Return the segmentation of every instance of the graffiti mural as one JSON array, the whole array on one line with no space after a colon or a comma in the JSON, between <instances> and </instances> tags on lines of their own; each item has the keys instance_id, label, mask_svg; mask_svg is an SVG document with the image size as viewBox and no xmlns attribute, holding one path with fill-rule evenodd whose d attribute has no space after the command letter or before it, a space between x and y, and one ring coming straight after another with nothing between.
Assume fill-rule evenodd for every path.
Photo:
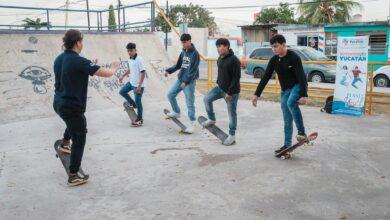
<instances>
[{"instance_id":1,"label":"graffiti mural","mask_svg":"<svg viewBox=\"0 0 390 220\"><path fill-rule=\"evenodd\" d=\"M22 72L18 75L21 77L27 80L31 80L33 85L34 92L39 94L43 94L47 93L46 83L44 82L51 77L51 73L49 71L42 67L36 66L30 66L21 71Z\"/></svg>"},{"instance_id":2,"label":"graffiti mural","mask_svg":"<svg viewBox=\"0 0 390 220\"><path fill-rule=\"evenodd\" d=\"M119 59L120 65L119 69L117 70L111 78L100 78L96 76L92 77L90 77L89 82L89 86L94 88L99 92L105 91L110 93L114 93L117 92L120 87L119 78L122 75L127 71L128 67L127 61L122 61L124 60ZM110 64L104 64L99 66L106 68L110 68Z\"/></svg>"},{"instance_id":3,"label":"graffiti mural","mask_svg":"<svg viewBox=\"0 0 390 220\"><path fill-rule=\"evenodd\" d=\"M162 60L152 60L151 59L150 64L154 71L154 73L158 74L159 77L162 83L167 84L168 79L169 78L165 77L165 67L162 66Z\"/></svg>"}]
</instances>

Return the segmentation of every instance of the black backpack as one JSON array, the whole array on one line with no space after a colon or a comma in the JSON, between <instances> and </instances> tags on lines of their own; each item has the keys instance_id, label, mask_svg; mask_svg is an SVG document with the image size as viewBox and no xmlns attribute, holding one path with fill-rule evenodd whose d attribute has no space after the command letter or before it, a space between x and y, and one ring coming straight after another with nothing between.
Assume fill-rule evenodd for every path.
<instances>
[{"instance_id":1,"label":"black backpack","mask_svg":"<svg viewBox=\"0 0 390 220\"><path fill-rule=\"evenodd\" d=\"M330 97L327 97L324 107L321 110L321 112L325 112L331 114L332 114L333 97L334 96L328 96Z\"/></svg>"}]
</instances>

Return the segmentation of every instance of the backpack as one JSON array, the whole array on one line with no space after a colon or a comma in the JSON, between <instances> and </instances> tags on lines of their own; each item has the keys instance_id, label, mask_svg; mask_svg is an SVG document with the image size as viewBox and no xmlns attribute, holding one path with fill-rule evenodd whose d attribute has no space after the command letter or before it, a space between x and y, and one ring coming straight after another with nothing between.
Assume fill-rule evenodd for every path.
<instances>
[{"instance_id":1,"label":"backpack","mask_svg":"<svg viewBox=\"0 0 390 220\"><path fill-rule=\"evenodd\" d=\"M328 98L326 99L324 107L321 110L321 112L325 112L331 114L332 114L333 97L334 96L328 96L330 97L326 97Z\"/></svg>"}]
</instances>

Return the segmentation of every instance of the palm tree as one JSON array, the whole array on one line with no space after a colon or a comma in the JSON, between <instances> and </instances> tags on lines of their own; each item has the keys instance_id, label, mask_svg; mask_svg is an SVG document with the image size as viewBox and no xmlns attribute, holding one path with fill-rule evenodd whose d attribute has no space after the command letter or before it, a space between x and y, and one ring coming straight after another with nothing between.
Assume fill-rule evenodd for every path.
<instances>
[{"instance_id":1,"label":"palm tree","mask_svg":"<svg viewBox=\"0 0 390 220\"><path fill-rule=\"evenodd\" d=\"M324 23L345 22L350 20L351 16L350 14L353 9L357 8L361 9L362 5L356 1L340 0L300 0L299 10L301 14L301 18L307 22L313 24Z\"/></svg>"},{"instance_id":2,"label":"palm tree","mask_svg":"<svg viewBox=\"0 0 390 220\"><path fill-rule=\"evenodd\" d=\"M38 18L35 20L29 19L31 18L27 18L22 21L26 23L23 24L24 28L24 29L35 28L33 29L38 30L42 28L42 27L46 27L51 25L47 22L41 22L41 20L42 19Z\"/></svg>"}]
</instances>

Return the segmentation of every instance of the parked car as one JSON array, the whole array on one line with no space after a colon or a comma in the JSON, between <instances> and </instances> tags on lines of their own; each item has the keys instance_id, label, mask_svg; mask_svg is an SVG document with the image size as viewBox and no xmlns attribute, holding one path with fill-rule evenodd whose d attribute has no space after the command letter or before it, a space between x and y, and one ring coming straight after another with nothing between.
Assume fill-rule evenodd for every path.
<instances>
[{"instance_id":1,"label":"parked car","mask_svg":"<svg viewBox=\"0 0 390 220\"><path fill-rule=\"evenodd\" d=\"M390 85L390 67L388 64L387 66L383 66L378 69L373 73L374 81L374 85L378 87L389 87Z\"/></svg>"},{"instance_id":2,"label":"parked car","mask_svg":"<svg viewBox=\"0 0 390 220\"><path fill-rule=\"evenodd\" d=\"M309 82L310 81L318 83L323 82L335 82L336 66L334 65L312 64L303 64L304 70ZM321 53L310 47L300 46L289 46L288 49L298 54L303 61L332 61ZM252 62L248 61L247 64L246 74L252 75L256 78L262 78L264 75L266 67L268 63L264 63ZM268 60L274 55L270 46L266 47L261 47L254 50L250 55L250 59L264 59Z\"/></svg>"}]
</instances>

